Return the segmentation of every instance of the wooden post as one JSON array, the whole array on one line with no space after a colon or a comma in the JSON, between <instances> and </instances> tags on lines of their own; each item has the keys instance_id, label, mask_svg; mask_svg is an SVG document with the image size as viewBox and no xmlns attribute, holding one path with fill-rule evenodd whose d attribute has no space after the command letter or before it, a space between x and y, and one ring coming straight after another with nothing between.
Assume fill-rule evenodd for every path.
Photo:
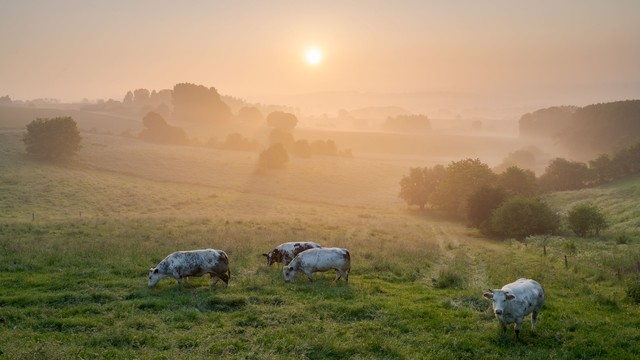
<instances>
[{"instance_id":1,"label":"wooden post","mask_svg":"<svg viewBox=\"0 0 640 360\"><path fill-rule=\"evenodd\" d=\"M547 255L546 244L544 244L543 247L543 254L546 256Z\"/></svg>"},{"instance_id":2,"label":"wooden post","mask_svg":"<svg viewBox=\"0 0 640 360\"><path fill-rule=\"evenodd\" d=\"M564 255L565 268L568 269L568 262L567 255Z\"/></svg>"},{"instance_id":3,"label":"wooden post","mask_svg":"<svg viewBox=\"0 0 640 360\"><path fill-rule=\"evenodd\" d=\"M32 212L32 221L35 221L35 214L36 213Z\"/></svg>"}]
</instances>

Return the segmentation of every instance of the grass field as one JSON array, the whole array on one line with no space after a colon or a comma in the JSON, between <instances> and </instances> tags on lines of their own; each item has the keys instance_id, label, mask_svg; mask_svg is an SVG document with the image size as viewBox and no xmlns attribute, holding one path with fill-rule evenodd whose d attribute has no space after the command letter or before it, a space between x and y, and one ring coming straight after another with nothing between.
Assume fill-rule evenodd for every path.
<instances>
[{"instance_id":1,"label":"grass field","mask_svg":"<svg viewBox=\"0 0 640 360\"><path fill-rule=\"evenodd\" d=\"M485 239L464 226L406 209L397 198L398 181L408 168L405 162L359 159L313 159L294 163L274 176L253 175L254 154L147 145L128 138L83 133L85 146L76 160L58 166L26 160L17 131L0 132L0 358L68 359L73 358L227 358L250 359L305 358L313 359L516 358L637 358L640 354L640 308L626 296L627 285L640 273L640 246L636 219L625 220L627 211L634 213L633 195L640 180L582 192L558 194L548 199L559 211L576 202L595 198L612 220L616 236L587 240L568 237L532 238L526 244ZM318 274L313 284L300 277L285 285L280 267L268 268L262 255L283 241L312 240L324 245L350 248L353 259L349 284L332 283L333 274ZM182 288L174 280L162 280L154 290L147 287L147 270L172 251L209 247L228 252L233 276L229 288L208 289L208 278L193 278ZM546 288L547 300L534 335L527 319L519 341L511 329L503 335L481 293L521 277L535 278ZM625 242L615 241L620 232L628 236Z\"/></svg>"}]
</instances>

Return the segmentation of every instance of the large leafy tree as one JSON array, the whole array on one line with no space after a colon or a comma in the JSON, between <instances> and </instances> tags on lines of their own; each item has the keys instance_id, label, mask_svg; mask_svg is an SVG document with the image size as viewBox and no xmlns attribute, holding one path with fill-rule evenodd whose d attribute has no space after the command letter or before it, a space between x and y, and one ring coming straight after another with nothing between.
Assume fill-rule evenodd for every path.
<instances>
[{"instance_id":1,"label":"large leafy tree","mask_svg":"<svg viewBox=\"0 0 640 360\"><path fill-rule=\"evenodd\" d=\"M469 195L479 188L486 185L494 184L496 180L496 176L489 167L478 159L467 159L453 162L447 166L445 176L434 191L431 200L434 207L452 216L460 218L464 218L466 214L467 199Z\"/></svg>"},{"instance_id":2,"label":"large leafy tree","mask_svg":"<svg viewBox=\"0 0 640 360\"><path fill-rule=\"evenodd\" d=\"M467 221L474 227L485 230L488 226L487 222L493 213L509 196L508 191L501 187L484 186L479 188L470 195L467 202Z\"/></svg>"},{"instance_id":3,"label":"large leafy tree","mask_svg":"<svg viewBox=\"0 0 640 360\"><path fill-rule=\"evenodd\" d=\"M537 235L554 234L559 228L560 222L559 216L555 213L544 203L538 199L534 198L515 197L506 201L499 207L494 212L490 220L490 228L492 232L500 236L521 240L531 235Z\"/></svg>"},{"instance_id":4,"label":"large leafy tree","mask_svg":"<svg viewBox=\"0 0 640 360\"><path fill-rule=\"evenodd\" d=\"M406 201L408 205L416 205L423 209L424 209L426 205L430 204L432 195L442 180L444 179L446 171L442 165L437 165L432 168L424 167L426 168L411 168L410 173L402 178L400 182L400 190L399 197Z\"/></svg>"},{"instance_id":5,"label":"large leafy tree","mask_svg":"<svg viewBox=\"0 0 640 360\"><path fill-rule=\"evenodd\" d=\"M550 191L556 191L575 190L583 188L587 186L591 178L591 174L586 164L581 162L571 161L561 158L556 158L550 162L546 169L544 174L539 179L540 186L543 190Z\"/></svg>"},{"instance_id":6,"label":"large leafy tree","mask_svg":"<svg viewBox=\"0 0 640 360\"><path fill-rule=\"evenodd\" d=\"M23 141L26 146L26 150L29 155L38 158L53 160L57 160L70 157L76 154L81 148L82 139L78 130L76 122L70 117L58 117L54 118L39 118L29 123L26 127L27 131L23 136Z\"/></svg>"},{"instance_id":7,"label":"large leafy tree","mask_svg":"<svg viewBox=\"0 0 640 360\"><path fill-rule=\"evenodd\" d=\"M534 196L538 191L538 187L536 177L533 171L530 170L526 170L516 166L510 166L503 172L498 175L498 184L512 195L529 196Z\"/></svg>"},{"instance_id":8,"label":"large leafy tree","mask_svg":"<svg viewBox=\"0 0 640 360\"><path fill-rule=\"evenodd\" d=\"M600 209L591 204L580 204L573 207L569 212L567 218L568 225L575 234L581 237L585 237L589 234L595 234L595 236L599 236L601 230L607 229L608 225L604 216Z\"/></svg>"}]
</instances>

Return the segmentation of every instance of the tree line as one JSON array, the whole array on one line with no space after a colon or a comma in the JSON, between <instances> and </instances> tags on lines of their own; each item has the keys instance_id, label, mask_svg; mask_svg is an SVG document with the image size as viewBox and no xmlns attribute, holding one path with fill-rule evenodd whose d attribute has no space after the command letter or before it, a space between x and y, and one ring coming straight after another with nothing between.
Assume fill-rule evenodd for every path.
<instances>
[{"instance_id":1,"label":"tree line","mask_svg":"<svg viewBox=\"0 0 640 360\"><path fill-rule=\"evenodd\" d=\"M571 209L566 218L562 218L540 199L539 195L547 191L548 179L552 173L561 175L556 179L561 183L569 182L560 178L566 174L572 175L572 172L559 172L555 170L573 162L555 160L547 167L547 171L538 179L532 171L513 166L498 174L493 171L478 159L466 159L453 162L446 166L436 165L432 167L412 168L400 181L399 197L406 201L408 205L418 206L422 209L429 209L454 219L465 221L471 226L488 235L509 238L523 239L531 235L556 234L561 227L562 220L566 220L567 225L577 236L599 235L608 225L601 211L591 204L581 204Z\"/></svg>"},{"instance_id":2,"label":"tree line","mask_svg":"<svg viewBox=\"0 0 640 360\"><path fill-rule=\"evenodd\" d=\"M594 104L583 107L568 106L554 107L539 110L532 113L524 114L519 121L520 135L524 137L538 137L553 138L557 143L565 148L574 158L585 159L596 156L601 153L610 153L623 147L632 145L640 140L640 100L628 100L606 103Z\"/></svg>"}]
</instances>

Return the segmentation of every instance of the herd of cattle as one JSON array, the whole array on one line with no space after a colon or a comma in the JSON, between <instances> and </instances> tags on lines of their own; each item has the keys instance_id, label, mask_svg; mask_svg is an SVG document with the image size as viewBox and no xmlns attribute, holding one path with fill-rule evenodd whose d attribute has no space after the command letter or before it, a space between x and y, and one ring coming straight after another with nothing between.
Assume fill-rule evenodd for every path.
<instances>
[{"instance_id":1,"label":"herd of cattle","mask_svg":"<svg viewBox=\"0 0 640 360\"><path fill-rule=\"evenodd\" d=\"M315 242L287 242L278 246L270 252L262 255L266 257L268 267L275 263L282 263L284 282L290 282L298 272L303 272L311 282L313 273L336 270L336 281L342 278L347 282L350 269L350 254L347 249L339 248L324 248ZM211 274L213 288L220 279L224 282L224 288L228 286L230 278L229 258L223 250L204 249L188 251L179 251L172 253L165 258L154 268L149 269L149 287L154 287L161 278L175 278L180 285L190 277ZM494 313L504 332L508 324L515 323L515 333L518 338L524 316L532 314L532 331L535 330L536 320L544 303L545 297L544 291L540 284L534 280L521 278L498 289L493 289L483 295L487 299L492 301Z\"/></svg>"}]
</instances>

